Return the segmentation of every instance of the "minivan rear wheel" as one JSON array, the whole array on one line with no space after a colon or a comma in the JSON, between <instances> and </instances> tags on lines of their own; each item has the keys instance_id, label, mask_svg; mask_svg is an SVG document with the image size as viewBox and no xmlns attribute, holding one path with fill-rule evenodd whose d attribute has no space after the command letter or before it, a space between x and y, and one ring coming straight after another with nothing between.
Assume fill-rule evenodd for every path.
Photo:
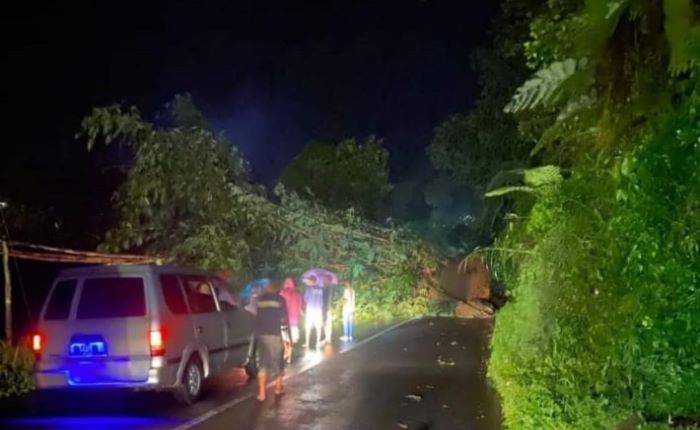
<instances>
[{"instance_id":1,"label":"minivan rear wheel","mask_svg":"<svg viewBox=\"0 0 700 430\"><path fill-rule=\"evenodd\" d=\"M181 384L174 392L177 401L185 405L190 405L197 401L197 400L201 395L203 387L204 379L203 367L201 361L197 356L193 356L189 360L184 370L182 378Z\"/></svg>"}]
</instances>

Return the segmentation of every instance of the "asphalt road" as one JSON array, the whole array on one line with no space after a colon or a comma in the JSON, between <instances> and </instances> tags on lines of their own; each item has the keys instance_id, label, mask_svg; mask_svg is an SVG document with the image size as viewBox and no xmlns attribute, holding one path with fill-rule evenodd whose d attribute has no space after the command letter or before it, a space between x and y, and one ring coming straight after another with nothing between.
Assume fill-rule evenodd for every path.
<instances>
[{"instance_id":1,"label":"asphalt road","mask_svg":"<svg viewBox=\"0 0 700 430\"><path fill-rule=\"evenodd\" d=\"M4 402L0 407L0 427L17 429L137 429L141 430L296 429L340 430L345 429L449 429L500 430L500 413L496 394L489 386L485 377L490 322L457 320L449 318L434 318L410 322L347 347L337 345L321 354L298 355L296 363L288 372L285 395L276 398L271 392L265 404L256 401L254 384L247 384L241 371L233 371L210 382L206 397L194 406L185 408L174 403L168 394L113 392L52 392L35 394L14 402Z\"/></svg>"}]
</instances>

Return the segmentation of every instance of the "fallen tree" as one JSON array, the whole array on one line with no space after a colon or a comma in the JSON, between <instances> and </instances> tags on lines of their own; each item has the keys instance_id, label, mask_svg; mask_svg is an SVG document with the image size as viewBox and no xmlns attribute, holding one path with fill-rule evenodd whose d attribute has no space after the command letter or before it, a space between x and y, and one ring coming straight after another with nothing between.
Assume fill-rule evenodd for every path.
<instances>
[{"instance_id":1,"label":"fallen tree","mask_svg":"<svg viewBox=\"0 0 700 430\"><path fill-rule=\"evenodd\" d=\"M156 125L143 119L137 109L116 105L96 109L83 121L81 135L86 138L90 150L97 142L116 143L128 147L134 157L125 172L125 179L113 197L118 223L106 233L102 249L110 251L138 251L166 257L179 264L230 272L240 286L255 275L280 276L299 273L310 267L327 267L354 281L357 290L359 318L392 318L421 315L432 312L436 306L428 291L437 285L434 276L440 258L432 249L401 231L383 228L366 221L352 209L333 211L278 186L271 193L247 179L248 164L225 138L210 131L188 96L179 96L168 106L163 125Z\"/></svg>"}]
</instances>

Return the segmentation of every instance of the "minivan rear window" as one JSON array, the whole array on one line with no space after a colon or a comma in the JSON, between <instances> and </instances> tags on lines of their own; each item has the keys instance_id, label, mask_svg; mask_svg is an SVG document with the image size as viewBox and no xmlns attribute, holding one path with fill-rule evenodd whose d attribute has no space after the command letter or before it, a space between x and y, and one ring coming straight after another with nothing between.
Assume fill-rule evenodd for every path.
<instances>
[{"instance_id":1,"label":"minivan rear window","mask_svg":"<svg viewBox=\"0 0 700 430\"><path fill-rule=\"evenodd\" d=\"M46 308L44 316L44 320L66 320L69 316L71 306L73 298L77 285L77 280L73 279L59 281L54 288Z\"/></svg>"},{"instance_id":2,"label":"minivan rear window","mask_svg":"<svg viewBox=\"0 0 700 430\"><path fill-rule=\"evenodd\" d=\"M162 290L167 307L173 314L178 315L187 314L188 312L187 306L183 292L178 279L177 275L165 274L159 276Z\"/></svg>"},{"instance_id":3,"label":"minivan rear window","mask_svg":"<svg viewBox=\"0 0 700 430\"><path fill-rule=\"evenodd\" d=\"M82 291L76 315L76 319L112 318L145 316L146 308L143 279L138 277L106 277L84 279Z\"/></svg>"},{"instance_id":4,"label":"minivan rear window","mask_svg":"<svg viewBox=\"0 0 700 430\"><path fill-rule=\"evenodd\" d=\"M182 278L187 299L192 313L203 313L216 312L217 310L213 295L210 287L205 277L197 276L183 276Z\"/></svg>"}]
</instances>

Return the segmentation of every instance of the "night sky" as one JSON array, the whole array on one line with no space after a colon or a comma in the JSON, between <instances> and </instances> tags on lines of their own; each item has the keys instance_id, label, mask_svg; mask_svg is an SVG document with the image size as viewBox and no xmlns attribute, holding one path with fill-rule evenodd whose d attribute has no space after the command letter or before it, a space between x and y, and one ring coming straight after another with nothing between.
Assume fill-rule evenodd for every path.
<instances>
[{"instance_id":1,"label":"night sky","mask_svg":"<svg viewBox=\"0 0 700 430\"><path fill-rule=\"evenodd\" d=\"M147 116L178 92L190 92L207 117L235 143L252 163L254 179L270 184L275 181L281 169L310 138L333 142L345 137L365 137L371 134L383 137L392 154L392 176L396 179L408 177L429 142L434 127L448 115L471 107L477 92L475 78L470 69L469 51L486 40L488 25L498 6L491 0L454 1L432 0L300 2L299 1L140 1L60 1L51 6L30 1L22 10L3 12L3 37L7 61L2 68L5 98L13 113L5 124L16 138L4 141L3 166L38 176L37 182L70 188L91 174L82 144L73 140L81 119L93 106L122 101L138 105Z\"/></svg>"}]
</instances>

